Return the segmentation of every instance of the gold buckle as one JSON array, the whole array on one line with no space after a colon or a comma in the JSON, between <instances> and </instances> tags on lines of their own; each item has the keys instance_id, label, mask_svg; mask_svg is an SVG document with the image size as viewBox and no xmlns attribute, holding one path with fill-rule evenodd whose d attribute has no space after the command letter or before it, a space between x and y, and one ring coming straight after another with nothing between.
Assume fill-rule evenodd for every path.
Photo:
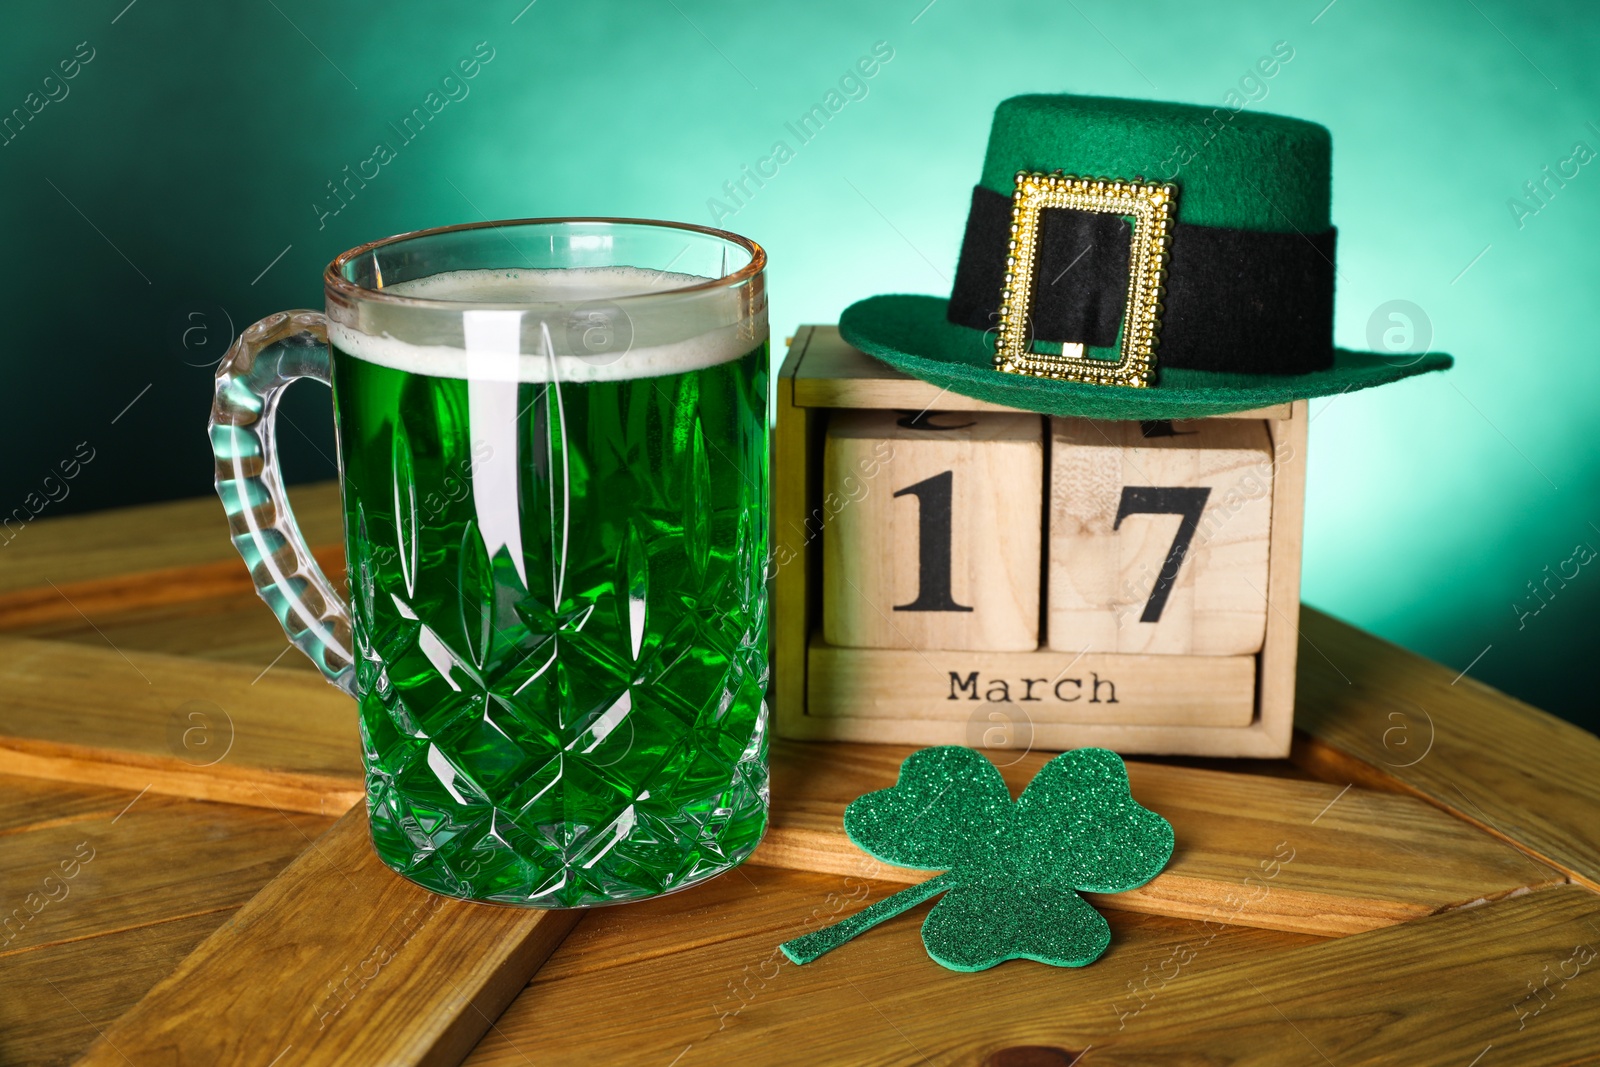
<instances>
[{"instance_id":1,"label":"gold buckle","mask_svg":"<svg viewBox=\"0 0 1600 1067\"><path fill-rule=\"evenodd\" d=\"M1143 388L1152 384L1161 317L1176 186L1080 177L1055 173L1020 171L1016 176L1008 255L994 362L999 371L1089 383ZM1037 263L1040 211L1047 206L1131 216L1134 222L1130 245L1129 279L1117 362L1084 356L1082 343L1064 343L1061 356L1031 351L1029 322Z\"/></svg>"}]
</instances>

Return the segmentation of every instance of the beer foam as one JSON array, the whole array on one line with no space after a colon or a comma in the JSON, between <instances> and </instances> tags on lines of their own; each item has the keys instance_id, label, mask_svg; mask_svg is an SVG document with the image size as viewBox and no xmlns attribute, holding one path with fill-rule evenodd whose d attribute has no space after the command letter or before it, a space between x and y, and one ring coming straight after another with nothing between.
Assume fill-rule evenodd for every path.
<instances>
[{"instance_id":1,"label":"beer foam","mask_svg":"<svg viewBox=\"0 0 1600 1067\"><path fill-rule=\"evenodd\" d=\"M678 374L731 362L748 353L766 337L766 309L740 321L739 292L708 293L690 314L726 320L728 325L698 331L681 339L641 343L639 339L625 351L575 355L569 350L585 329L571 309L591 301L599 308L615 298L670 291L707 282L700 276L619 266L598 268L540 269L480 269L445 272L385 286L383 293L457 303L469 321L467 346L416 344L384 331L364 332L338 322L329 322L329 340L344 354L385 367L431 377L530 382L569 382L614 381ZM517 304L558 305L543 313L556 353L511 351L517 334L532 326L532 347L539 348L541 308L533 307L497 326L492 317L519 313L472 309L471 304L496 305ZM670 331L671 307L649 310L650 325ZM488 316L488 330L472 330L472 316ZM727 301L726 314L714 314L717 299Z\"/></svg>"}]
</instances>

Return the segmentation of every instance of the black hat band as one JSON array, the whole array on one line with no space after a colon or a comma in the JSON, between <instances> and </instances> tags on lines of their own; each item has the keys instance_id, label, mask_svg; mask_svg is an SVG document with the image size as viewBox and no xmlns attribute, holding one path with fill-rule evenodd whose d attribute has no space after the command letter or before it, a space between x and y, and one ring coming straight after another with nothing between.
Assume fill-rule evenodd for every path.
<instances>
[{"instance_id":1,"label":"black hat band","mask_svg":"<svg viewBox=\"0 0 1600 1067\"><path fill-rule=\"evenodd\" d=\"M1332 366L1335 229L1309 235L1208 227L1174 223L1157 360L1164 367L1258 374L1304 373ZM1095 347L1115 346L1127 298L1131 229L1120 215L1066 208L1045 208L1041 214L1038 256L1030 313L1034 341L1079 343ZM1012 217L1012 198L981 186L975 188L946 317L954 324L986 331L998 324Z\"/></svg>"}]
</instances>

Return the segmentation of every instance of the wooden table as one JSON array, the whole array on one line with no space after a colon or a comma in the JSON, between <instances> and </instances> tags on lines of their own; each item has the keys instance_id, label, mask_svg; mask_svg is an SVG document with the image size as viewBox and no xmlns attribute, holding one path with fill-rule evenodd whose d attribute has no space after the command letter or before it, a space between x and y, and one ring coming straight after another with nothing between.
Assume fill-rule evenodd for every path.
<instances>
[{"instance_id":1,"label":"wooden table","mask_svg":"<svg viewBox=\"0 0 1600 1067\"><path fill-rule=\"evenodd\" d=\"M854 794L889 783L904 748L775 744L772 830L753 863L702 887L649 902L577 915L475 906L429 896L380 868L366 845L353 707L287 646L228 545L219 505L202 500L30 523L0 555L0 1063L381 1064L993 1064L1458 1064L1463 1067L1600 1061L1600 879L1600 742L1592 735L1309 609L1302 616L1296 752L1282 763L1147 759L1130 765L1136 796L1174 821L1179 846L1170 869L1143 891L1100 900L1114 932L1106 957L1079 971L1014 961L975 975L944 971L921 949L919 909L802 968L776 953L778 943L925 876L875 865L841 838L838 815ZM330 564L340 557L336 490L314 485L292 493L304 525ZM1046 757L1033 753L1005 771L1016 789Z\"/></svg>"}]
</instances>

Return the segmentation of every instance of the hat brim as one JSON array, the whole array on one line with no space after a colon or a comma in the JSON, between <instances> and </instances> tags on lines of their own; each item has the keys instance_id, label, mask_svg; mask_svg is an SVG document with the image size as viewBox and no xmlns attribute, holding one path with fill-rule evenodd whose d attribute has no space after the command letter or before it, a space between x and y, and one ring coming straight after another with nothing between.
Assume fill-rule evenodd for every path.
<instances>
[{"instance_id":1,"label":"hat brim","mask_svg":"<svg viewBox=\"0 0 1600 1067\"><path fill-rule=\"evenodd\" d=\"M1055 415L1117 420L1162 420L1200 418L1363 389L1452 366L1453 358L1440 352L1391 356L1336 349L1331 367L1303 374L1283 375L1244 374L1169 368L1160 370L1158 385L1143 389L1096 385L997 372L994 368L992 335L948 322L944 298L900 294L873 296L849 306L840 318L840 335L854 347L908 374L961 395L1009 407Z\"/></svg>"}]
</instances>

